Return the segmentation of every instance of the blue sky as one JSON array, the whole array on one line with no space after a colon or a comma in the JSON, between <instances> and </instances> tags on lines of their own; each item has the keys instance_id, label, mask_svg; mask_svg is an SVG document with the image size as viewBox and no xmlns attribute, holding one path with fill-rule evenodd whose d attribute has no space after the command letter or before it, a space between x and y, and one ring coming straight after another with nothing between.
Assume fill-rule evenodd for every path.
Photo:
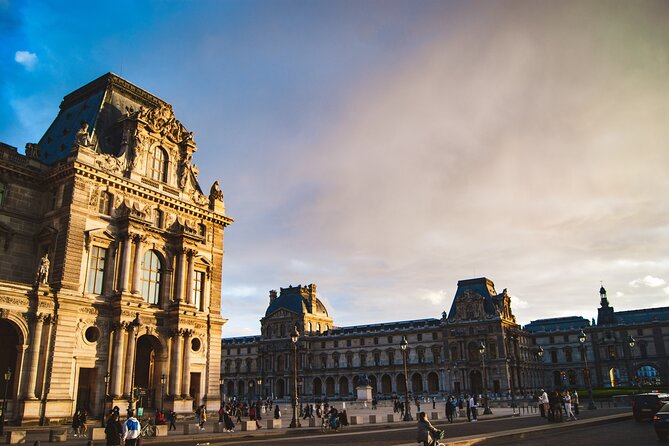
<instances>
[{"instance_id":1,"label":"blue sky","mask_svg":"<svg viewBox=\"0 0 669 446\"><path fill-rule=\"evenodd\" d=\"M225 336L257 334L270 289L314 282L338 326L437 316L450 306L458 280L485 275L510 292L517 321L575 314L594 317L601 280L617 310L669 304L669 227L666 222L669 180L661 168L669 164L669 88L669 5L665 2L543 2L279 1L41 2L0 0L0 141L19 147L38 141L56 115L61 97L110 70L173 104L176 115L195 135L201 186L206 190L216 178L222 183L228 212L237 221L226 232L222 315L230 320L224 328Z\"/></svg>"}]
</instances>

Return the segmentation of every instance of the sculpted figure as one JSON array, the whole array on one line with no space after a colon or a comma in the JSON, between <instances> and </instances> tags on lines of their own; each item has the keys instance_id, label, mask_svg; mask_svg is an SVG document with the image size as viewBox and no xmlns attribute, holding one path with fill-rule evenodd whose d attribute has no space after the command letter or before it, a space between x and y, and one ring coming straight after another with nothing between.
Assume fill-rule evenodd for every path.
<instances>
[{"instance_id":1,"label":"sculpted figure","mask_svg":"<svg viewBox=\"0 0 669 446\"><path fill-rule=\"evenodd\" d=\"M210 200L214 201L215 200L221 200L223 199L223 195L222 191L219 186L217 179L213 184L210 191Z\"/></svg>"},{"instance_id":2,"label":"sculpted figure","mask_svg":"<svg viewBox=\"0 0 669 446\"><path fill-rule=\"evenodd\" d=\"M43 257L41 258L36 277L36 284L47 284L50 265L50 262L48 257L48 253L45 253Z\"/></svg>"},{"instance_id":3,"label":"sculpted figure","mask_svg":"<svg viewBox=\"0 0 669 446\"><path fill-rule=\"evenodd\" d=\"M88 123L84 121L81 127L77 132L75 136L75 144L81 146L86 147L91 145L90 136L88 130Z\"/></svg>"}]
</instances>

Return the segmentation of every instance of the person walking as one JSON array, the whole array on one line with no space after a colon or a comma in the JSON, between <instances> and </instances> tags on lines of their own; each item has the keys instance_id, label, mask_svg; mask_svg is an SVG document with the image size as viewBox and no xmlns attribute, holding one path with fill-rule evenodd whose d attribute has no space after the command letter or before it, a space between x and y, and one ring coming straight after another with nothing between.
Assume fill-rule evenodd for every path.
<instances>
[{"instance_id":1,"label":"person walking","mask_svg":"<svg viewBox=\"0 0 669 446\"><path fill-rule=\"evenodd\" d=\"M566 390L564 397L564 404L566 415L567 421L571 419L573 420L577 420L577 418L572 411L572 399L570 393Z\"/></svg>"},{"instance_id":2,"label":"person walking","mask_svg":"<svg viewBox=\"0 0 669 446\"><path fill-rule=\"evenodd\" d=\"M579 397L576 389L575 388L571 395L572 405L575 415L579 415Z\"/></svg>"},{"instance_id":3,"label":"person walking","mask_svg":"<svg viewBox=\"0 0 669 446\"><path fill-rule=\"evenodd\" d=\"M470 398L469 402L469 406L471 413L471 419L472 423L477 421L477 410L478 404L473 394Z\"/></svg>"},{"instance_id":4,"label":"person walking","mask_svg":"<svg viewBox=\"0 0 669 446\"><path fill-rule=\"evenodd\" d=\"M199 426L200 430L204 430L205 428L205 423L207 419L207 412L206 407L205 405L201 405L200 410L200 421Z\"/></svg>"},{"instance_id":5,"label":"person walking","mask_svg":"<svg viewBox=\"0 0 669 446\"><path fill-rule=\"evenodd\" d=\"M466 407L466 411L467 419L468 422L471 422L471 411L470 398L468 394L465 394L464 399L464 403Z\"/></svg>"},{"instance_id":6,"label":"person walking","mask_svg":"<svg viewBox=\"0 0 669 446\"><path fill-rule=\"evenodd\" d=\"M141 428L139 421L134 417L133 411L129 410L128 413L128 417L123 424L122 429L122 440L125 446L137 446L138 440L140 436Z\"/></svg>"},{"instance_id":7,"label":"person walking","mask_svg":"<svg viewBox=\"0 0 669 446\"><path fill-rule=\"evenodd\" d=\"M234 432L234 427L235 427L234 423L230 414L231 408L227 406L226 406L224 410L223 418L226 432Z\"/></svg>"},{"instance_id":8,"label":"person walking","mask_svg":"<svg viewBox=\"0 0 669 446\"><path fill-rule=\"evenodd\" d=\"M449 423L453 423L453 414L454 408L453 401L452 397L449 396L445 404L445 409L446 417L449 422Z\"/></svg>"},{"instance_id":9,"label":"person walking","mask_svg":"<svg viewBox=\"0 0 669 446\"><path fill-rule=\"evenodd\" d=\"M172 430L176 430L176 425L177 415L175 411L173 410L171 410L169 414L168 421L169 419L169 426L168 430L170 431Z\"/></svg>"},{"instance_id":10,"label":"person walking","mask_svg":"<svg viewBox=\"0 0 669 446\"><path fill-rule=\"evenodd\" d=\"M105 432L106 446L120 446L121 443L122 429L118 414L112 412L111 416L107 420L105 428Z\"/></svg>"},{"instance_id":11,"label":"person walking","mask_svg":"<svg viewBox=\"0 0 669 446\"><path fill-rule=\"evenodd\" d=\"M538 398L538 404L540 412L540 416L544 418L547 418L548 414L548 410L547 410L549 402L548 394L546 393L544 389L540 389L540 392Z\"/></svg>"}]
</instances>

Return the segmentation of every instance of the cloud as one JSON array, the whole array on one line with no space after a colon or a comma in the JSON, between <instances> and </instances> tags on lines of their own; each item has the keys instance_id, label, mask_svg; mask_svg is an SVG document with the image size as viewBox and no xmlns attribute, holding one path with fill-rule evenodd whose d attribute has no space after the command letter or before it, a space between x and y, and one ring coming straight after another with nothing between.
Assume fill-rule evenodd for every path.
<instances>
[{"instance_id":1,"label":"cloud","mask_svg":"<svg viewBox=\"0 0 669 446\"><path fill-rule=\"evenodd\" d=\"M643 287L656 288L665 285L667 283L664 279L648 275L640 279L636 279L629 282L629 286L636 288Z\"/></svg>"},{"instance_id":2,"label":"cloud","mask_svg":"<svg viewBox=\"0 0 669 446\"><path fill-rule=\"evenodd\" d=\"M429 302L434 305L445 305L450 299L450 293L442 289L438 290L418 289L416 292L418 299Z\"/></svg>"},{"instance_id":3,"label":"cloud","mask_svg":"<svg viewBox=\"0 0 669 446\"><path fill-rule=\"evenodd\" d=\"M529 308L530 306L529 302L516 296L510 296L511 299L512 309L515 310L519 309L522 310Z\"/></svg>"},{"instance_id":4,"label":"cloud","mask_svg":"<svg viewBox=\"0 0 669 446\"><path fill-rule=\"evenodd\" d=\"M16 51L15 56L15 61L26 68L28 71L32 71L35 67L38 62L38 58L35 53L31 53L27 51Z\"/></svg>"}]
</instances>

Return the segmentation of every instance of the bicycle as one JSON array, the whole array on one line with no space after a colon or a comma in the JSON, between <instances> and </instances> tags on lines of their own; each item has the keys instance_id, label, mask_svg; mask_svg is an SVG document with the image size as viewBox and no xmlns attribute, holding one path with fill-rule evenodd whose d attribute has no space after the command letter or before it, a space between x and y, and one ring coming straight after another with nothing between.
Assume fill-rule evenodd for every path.
<instances>
[{"instance_id":1,"label":"bicycle","mask_svg":"<svg viewBox=\"0 0 669 446\"><path fill-rule=\"evenodd\" d=\"M327 417L323 417L322 419L321 430L323 433L330 432L337 432L341 429L341 425L338 420L334 420L334 427L332 424L331 420Z\"/></svg>"},{"instance_id":2,"label":"bicycle","mask_svg":"<svg viewBox=\"0 0 669 446\"><path fill-rule=\"evenodd\" d=\"M140 421L141 428L140 433L140 437L151 437L155 436L155 432L156 430L155 426L152 421L153 420L149 418L143 425Z\"/></svg>"}]
</instances>

